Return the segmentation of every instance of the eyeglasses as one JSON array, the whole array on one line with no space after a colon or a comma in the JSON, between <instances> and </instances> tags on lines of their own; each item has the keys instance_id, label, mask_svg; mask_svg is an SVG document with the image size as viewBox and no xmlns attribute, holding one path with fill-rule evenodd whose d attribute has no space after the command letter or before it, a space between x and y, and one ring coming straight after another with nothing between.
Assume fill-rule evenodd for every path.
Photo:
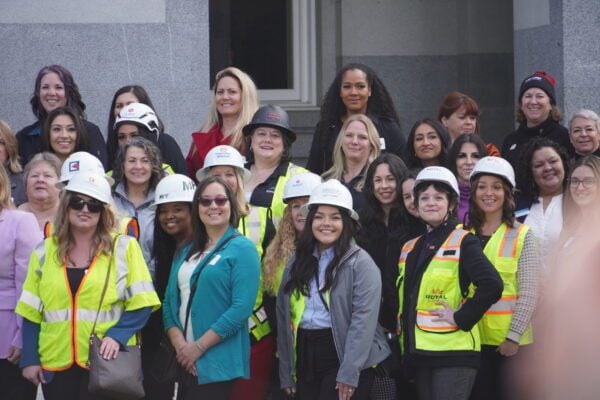
<instances>
[{"instance_id":1,"label":"eyeglasses","mask_svg":"<svg viewBox=\"0 0 600 400\"><path fill-rule=\"evenodd\" d=\"M79 211L83 210L84 206L87 206L88 211L91 213L100 213L104 208L104 204L96 199L91 199L87 201L79 197L75 196L70 199L68 204L69 208L74 210Z\"/></svg>"},{"instance_id":2,"label":"eyeglasses","mask_svg":"<svg viewBox=\"0 0 600 400\"><path fill-rule=\"evenodd\" d=\"M217 196L217 197L210 199L212 198L201 198L199 201L200 205L204 207L210 207L213 202L218 206L220 207L225 205L229 200L227 197Z\"/></svg>"},{"instance_id":3,"label":"eyeglasses","mask_svg":"<svg viewBox=\"0 0 600 400\"><path fill-rule=\"evenodd\" d=\"M597 180L594 178L589 177L581 179L575 178L571 178L568 180L570 185L573 189L575 189L580 186L578 184L582 184L584 188L590 188L597 184Z\"/></svg>"}]
</instances>

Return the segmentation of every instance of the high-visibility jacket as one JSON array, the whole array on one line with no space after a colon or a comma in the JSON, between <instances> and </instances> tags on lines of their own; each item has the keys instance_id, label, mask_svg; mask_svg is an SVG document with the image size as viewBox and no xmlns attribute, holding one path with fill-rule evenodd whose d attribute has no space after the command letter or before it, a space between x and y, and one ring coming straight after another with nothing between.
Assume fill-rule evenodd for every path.
<instances>
[{"instance_id":1,"label":"high-visibility jacket","mask_svg":"<svg viewBox=\"0 0 600 400\"><path fill-rule=\"evenodd\" d=\"M491 237L484 248L484 253L497 270L503 281L503 290L501 299L488 309L478 324L482 344L491 345L499 345L505 341L510 327L519 292L517 277L518 263L521 255L526 234L529 230L528 226L517 223L512 228L503 223ZM521 345L529 344L533 342L531 323L519 341Z\"/></svg>"},{"instance_id":2,"label":"high-visibility jacket","mask_svg":"<svg viewBox=\"0 0 600 400\"><path fill-rule=\"evenodd\" d=\"M415 347L417 351L441 352L454 351L480 351L480 340L477 325L469 331L463 331L457 326L444 321L434 321L438 318L430 314L429 310L440 307L436 303L440 301L445 301L454 309L458 309L465 300L460 286L459 271L460 250L463 238L469 233L463 229L454 229L440 247L423 273L418 291L416 307L416 322L414 327ZM399 292L399 309L402 313L404 290L404 277L406 260L409 253L413 250L418 238L409 241L403 246L399 263L399 276L398 280ZM402 341L404 332L400 332L400 346L403 350Z\"/></svg>"},{"instance_id":3,"label":"high-visibility jacket","mask_svg":"<svg viewBox=\"0 0 600 400\"><path fill-rule=\"evenodd\" d=\"M134 217L124 217L119 220L118 232L129 236L134 238L138 241L140 232L139 221ZM49 221L45 223L43 231L44 239L49 238L54 232L54 225Z\"/></svg>"},{"instance_id":4,"label":"high-visibility jacket","mask_svg":"<svg viewBox=\"0 0 600 400\"><path fill-rule=\"evenodd\" d=\"M66 262L58 258L59 243L56 237L52 236L38 245L31 255L27 277L24 283L22 294L14 312L41 326L38 347L42 368L51 371L61 371L69 368L75 363L83 368L87 368L90 336L93 324L97 315L96 332L101 339L108 330L118 322L123 312L152 306L154 310L160 308L160 302L154 288L139 245L136 240L127 236L113 234L116 243L110 258L100 247L92 260L90 266L77 291L73 297L67 276ZM106 293L99 312L98 308L107 272L110 267L110 274ZM134 334L127 344L132 346L136 340Z\"/></svg>"},{"instance_id":5,"label":"high-visibility jacket","mask_svg":"<svg viewBox=\"0 0 600 400\"><path fill-rule=\"evenodd\" d=\"M240 219L239 230L242 234L250 239L256 245L260 259L261 258L275 234L275 229L279 224L285 210L286 205L283 201L283 193L286 182L292 176L299 173L306 172L304 168L289 163L286 174L279 177L276 184L270 207L262 207L250 205L250 211L248 215ZM250 332L257 342L272 332L263 303L263 294L262 275L261 273L260 285L253 312L249 319L249 326Z\"/></svg>"}]
</instances>

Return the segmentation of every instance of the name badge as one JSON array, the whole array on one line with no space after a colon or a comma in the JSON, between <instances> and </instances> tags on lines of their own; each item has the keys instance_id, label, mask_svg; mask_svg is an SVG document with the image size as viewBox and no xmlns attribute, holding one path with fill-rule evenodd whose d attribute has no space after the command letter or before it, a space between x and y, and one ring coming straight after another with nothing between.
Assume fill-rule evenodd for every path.
<instances>
[{"instance_id":1,"label":"name badge","mask_svg":"<svg viewBox=\"0 0 600 400\"><path fill-rule=\"evenodd\" d=\"M386 150L386 147L385 138L380 138L380 149L382 150Z\"/></svg>"},{"instance_id":2,"label":"name badge","mask_svg":"<svg viewBox=\"0 0 600 400\"><path fill-rule=\"evenodd\" d=\"M220 254L218 254L214 256L211 260L208 265L214 266L219 261L221 257Z\"/></svg>"}]
</instances>

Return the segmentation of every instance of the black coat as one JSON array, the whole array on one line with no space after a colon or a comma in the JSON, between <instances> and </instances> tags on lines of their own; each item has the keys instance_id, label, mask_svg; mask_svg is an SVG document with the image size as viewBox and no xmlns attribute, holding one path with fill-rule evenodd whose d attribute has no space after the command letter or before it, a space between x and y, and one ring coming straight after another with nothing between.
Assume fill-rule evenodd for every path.
<instances>
[{"instance_id":1,"label":"black coat","mask_svg":"<svg viewBox=\"0 0 600 400\"><path fill-rule=\"evenodd\" d=\"M570 142L568 129L558 123L549 117L547 120L536 126L531 128L527 127L526 122L521 123L517 130L506 136L503 142L501 151L502 157L509 161L515 171L516 176L520 175L519 167L521 154L526 144L536 137L544 137L553 141L564 147L569 156L575 155L574 150Z\"/></svg>"},{"instance_id":2,"label":"black coat","mask_svg":"<svg viewBox=\"0 0 600 400\"><path fill-rule=\"evenodd\" d=\"M470 351L432 352L416 351L414 334L416 321L416 307L420 285L424 272L439 248L455 228L457 221L450 219L418 239L414 248L408 255L405 266L402 319L402 327L404 335L403 345L406 365L410 366L445 367L461 366L478 368L480 364L479 353ZM461 292L467 293L470 283L474 284L476 288L474 296L467 299L461 307L454 314L454 318L457 325L461 330L467 331L471 330L484 314L487 309L501 298L503 287L503 282L497 271L483 252L480 240L472 234L467 234L461 242L459 265L459 277Z\"/></svg>"},{"instance_id":3,"label":"black coat","mask_svg":"<svg viewBox=\"0 0 600 400\"><path fill-rule=\"evenodd\" d=\"M342 126L342 121L320 121L317 125L313 138L307 164L307 169L319 175L330 169L333 163L332 158L334 145ZM385 151L390 152L402 157L406 141L405 137L401 133L400 126L394 120L374 114L368 114L368 116L373 122L377 130L380 137L384 139L385 143Z\"/></svg>"},{"instance_id":4,"label":"black coat","mask_svg":"<svg viewBox=\"0 0 600 400\"><path fill-rule=\"evenodd\" d=\"M30 161L33 156L45 150L41 141L41 131L40 122L38 121L18 131L16 137L18 142L20 162L24 166ZM86 120L82 120L86 129L88 137L89 152L100 160L106 170L108 166L106 143L104 138L98 126Z\"/></svg>"},{"instance_id":5,"label":"black coat","mask_svg":"<svg viewBox=\"0 0 600 400\"><path fill-rule=\"evenodd\" d=\"M187 175L187 170L184 157L183 158L182 152L178 144L173 137L165 133L163 133L158 136L158 146L160 150L162 159L163 162L171 166L174 171L179 174Z\"/></svg>"}]
</instances>

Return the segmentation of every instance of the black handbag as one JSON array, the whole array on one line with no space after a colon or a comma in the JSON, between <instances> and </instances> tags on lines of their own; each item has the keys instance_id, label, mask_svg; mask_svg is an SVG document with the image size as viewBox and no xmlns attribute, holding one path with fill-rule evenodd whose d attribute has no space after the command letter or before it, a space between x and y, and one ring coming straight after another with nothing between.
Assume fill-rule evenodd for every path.
<instances>
[{"instance_id":1,"label":"black handbag","mask_svg":"<svg viewBox=\"0 0 600 400\"><path fill-rule=\"evenodd\" d=\"M176 359L176 351L172 345L170 340L166 334L164 334L158 349L152 361L150 372L154 379L161 383L173 381L179 381L184 375L182 370ZM186 315L183 332L185 336L188 326L192 300L196 290L199 276L206 264L205 261L200 267L200 271L197 273L196 278L190 289L190 295L186 307ZM228 241L240 235L235 233L220 244L221 245L212 252L215 253L221 249Z\"/></svg>"},{"instance_id":2,"label":"black handbag","mask_svg":"<svg viewBox=\"0 0 600 400\"><path fill-rule=\"evenodd\" d=\"M96 334L95 329L102 302L105 296L108 284L111 269L109 265L106 276L99 305L90 336L89 355L89 359L88 363L90 368L88 390L89 392L116 399L138 399L144 397L142 365L140 343L140 334L136 332L137 344L132 346L127 346L125 350L120 351L115 359L106 360L100 356L100 351L101 341ZM115 250L112 257L126 256L116 253L116 243L119 238L118 236L115 241Z\"/></svg>"}]
</instances>

